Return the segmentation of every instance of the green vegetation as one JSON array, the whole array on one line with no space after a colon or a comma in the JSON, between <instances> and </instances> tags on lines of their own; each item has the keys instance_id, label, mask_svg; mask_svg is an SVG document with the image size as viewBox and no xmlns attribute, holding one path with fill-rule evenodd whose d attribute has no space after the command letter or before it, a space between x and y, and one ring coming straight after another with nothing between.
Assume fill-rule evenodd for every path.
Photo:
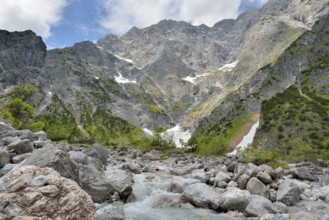
<instances>
[{"instance_id":1,"label":"green vegetation","mask_svg":"<svg viewBox=\"0 0 329 220\"><path fill-rule=\"evenodd\" d=\"M144 104L144 105L148 110L150 113L156 114L165 115L165 114L164 110L159 107L160 106L148 104Z\"/></svg>"},{"instance_id":2,"label":"green vegetation","mask_svg":"<svg viewBox=\"0 0 329 220\"><path fill-rule=\"evenodd\" d=\"M317 94L315 89L312 89L305 79L302 91L299 91L296 85L293 85L283 92L278 94L270 99L263 102L261 111L263 118L263 122L258 131L259 136L268 138L265 145L278 155L281 160L294 161L313 160L311 159L322 158L329 161L328 153L329 147L329 100L326 99L327 95Z\"/></svg>"},{"instance_id":3,"label":"green vegetation","mask_svg":"<svg viewBox=\"0 0 329 220\"><path fill-rule=\"evenodd\" d=\"M33 107L32 107L27 103L22 101L21 99L16 98L12 100L10 100L2 107L1 111L1 115L15 127L21 129L19 128L24 128L29 122L32 116L34 115L35 111Z\"/></svg>"},{"instance_id":4,"label":"green vegetation","mask_svg":"<svg viewBox=\"0 0 329 220\"><path fill-rule=\"evenodd\" d=\"M179 113L186 109L189 104L188 102L176 102L173 107L173 112L175 113Z\"/></svg>"}]
</instances>

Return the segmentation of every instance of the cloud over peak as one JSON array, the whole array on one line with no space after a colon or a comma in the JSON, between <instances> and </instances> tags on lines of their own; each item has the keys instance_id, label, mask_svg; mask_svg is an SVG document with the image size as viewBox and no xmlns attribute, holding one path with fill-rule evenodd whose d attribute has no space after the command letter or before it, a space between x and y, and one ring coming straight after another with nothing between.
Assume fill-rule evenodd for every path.
<instances>
[{"instance_id":1,"label":"cloud over peak","mask_svg":"<svg viewBox=\"0 0 329 220\"><path fill-rule=\"evenodd\" d=\"M0 29L4 29L10 31L22 31L30 29L45 38L49 37L51 34L51 27L59 23L61 19L61 14L64 8L67 4L67 0L1 0L0 15Z\"/></svg>"},{"instance_id":2,"label":"cloud over peak","mask_svg":"<svg viewBox=\"0 0 329 220\"><path fill-rule=\"evenodd\" d=\"M102 0L105 14L99 19L101 26L117 34L122 34L128 30L133 26L136 26L142 28L158 22L161 20L166 19L181 20L189 22L195 25L205 24L211 26L222 19L229 18L236 18L239 13L239 7L242 0L232 0L228 1L220 0L144 0L119 0L121 1L113 0ZM260 0L251 0L255 2Z\"/></svg>"}]
</instances>

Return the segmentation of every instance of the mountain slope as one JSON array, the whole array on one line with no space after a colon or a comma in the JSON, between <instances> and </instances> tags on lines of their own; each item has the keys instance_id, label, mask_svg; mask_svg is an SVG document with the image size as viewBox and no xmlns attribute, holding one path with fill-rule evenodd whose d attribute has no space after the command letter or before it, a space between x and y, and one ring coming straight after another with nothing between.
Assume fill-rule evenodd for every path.
<instances>
[{"instance_id":1,"label":"mountain slope","mask_svg":"<svg viewBox=\"0 0 329 220\"><path fill-rule=\"evenodd\" d=\"M259 70L251 79L248 83L229 95L225 101L217 108L216 108L208 118L204 119L196 131L194 135L198 139L200 147L209 148L207 145L207 139L219 138L225 130L234 130L234 122L245 118L254 113L261 112L260 127L256 134L255 144L260 144L273 150L276 149L280 152L286 147L289 151L294 147L288 142L300 139L302 144L308 144L313 149L321 149L328 152L328 130L327 123L329 114L328 107L328 59L329 51L328 47L329 43L328 39L329 31L328 27L329 21L328 15L319 20L311 31L306 32L287 49L278 59L273 65L269 65ZM221 142L220 138L217 143Z\"/></svg>"},{"instance_id":2,"label":"mountain slope","mask_svg":"<svg viewBox=\"0 0 329 220\"><path fill-rule=\"evenodd\" d=\"M1 88L3 92L8 92L10 87L22 83L31 82L40 92L35 94L37 102L26 101L35 108L35 119L44 124L43 130L50 129L50 121L62 129L65 137L75 141L99 141L106 143L112 140L117 142L124 138L133 141L144 137L142 129L156 130L161 127L170 128L179 123L187 130L194 131L205 117L195 134L197 136L212 127L212 123L219 121L235 106L244 106L243 102L238 104L244 85L253 84L266 77L258 74L260 68L277 63L280 55L300 36L311 27L317 19L328 12L328 0L318 1L298 1L270 0L262 9L246 11L235 20L231 19L220 21L211 28L204 25L196 26L183 22L165 20L144 29L133 28L121 38L110 34L96 43L85 41L66 48L47 51L42 40L30 31L11 33L0 30L0 70ZM255 119L253 114L259 110L261 103L255 100L241 114L231 113L231 119L237 119L236 125L244 124L239 120L241 115ZM290 79L272 92L281 91L290 85ZM247 130L245 127L239 136ZM227 141L233 146L235 142Z\"/></svg>"}]
</instances>

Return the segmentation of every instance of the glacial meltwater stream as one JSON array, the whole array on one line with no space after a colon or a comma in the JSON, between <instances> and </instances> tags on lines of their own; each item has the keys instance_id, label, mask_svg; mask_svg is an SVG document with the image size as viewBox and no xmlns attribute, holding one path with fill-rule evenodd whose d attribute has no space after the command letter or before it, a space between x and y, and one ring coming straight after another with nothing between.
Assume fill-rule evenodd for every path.
<instances>
[{"instance_id":1,"label":"glacial meltwater stream","mask_svg":"<svg viewBox=\"0 0 329 220\"><path fill-rule=\"evenodd\" d=\"M136 196L136 202L126 204L124 207L125 215L127 220L183 220L187 219L190 220L233 220L234 218L213 212L212 210L200 209L182 205L182 208L180 204L180 194L168 192L171 182L172 176L164 173L143 173L134 176L135 183L133 187L133 191Z\"/></svg>"}]
</instances>

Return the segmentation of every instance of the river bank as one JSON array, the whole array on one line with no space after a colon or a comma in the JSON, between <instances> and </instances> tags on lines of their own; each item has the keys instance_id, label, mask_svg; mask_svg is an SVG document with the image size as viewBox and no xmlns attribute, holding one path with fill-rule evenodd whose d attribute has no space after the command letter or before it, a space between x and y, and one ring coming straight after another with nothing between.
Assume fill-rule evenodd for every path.
<instances>
[{"instance_id":1,"label":"river bank","mask_svg":"<svg viewBox=\"0 0 329 220\"><path fill-rule=\"evenodd\" d=\"M98 144L88 147L81 145L74 146L66 143L51 142L42 131L36 133L26 130L16 130L1 121L0 126L0 204L0 219L22 219L26 218L41 219L49 218L84 219L190 219L307 219L329 219L329 166L321 160L316 163L306 162L295 164L289 164L287 169L279 168L275 169L265 164L259 165L244 162L243 156L197 158L194 154L176 152L171 154L159 151L144 151L135 149L125 150L110 150Z\"/></svg>"}]
</instances>

